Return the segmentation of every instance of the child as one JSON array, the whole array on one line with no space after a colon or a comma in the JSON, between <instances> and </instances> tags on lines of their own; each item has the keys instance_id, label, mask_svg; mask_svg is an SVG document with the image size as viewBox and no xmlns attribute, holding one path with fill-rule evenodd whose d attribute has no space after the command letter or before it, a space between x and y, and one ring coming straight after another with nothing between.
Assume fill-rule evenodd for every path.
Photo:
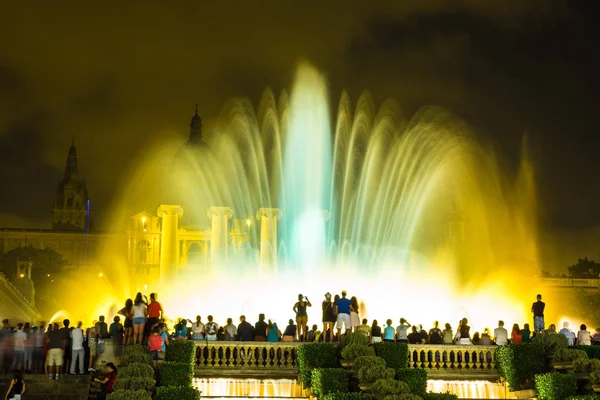
<instances>
[{"instance_id":1,"label":"child","mask_svg":"<svg viewBox=\"0 0 600 400\"><path fill-rule=\"evenodd\" d=\"M150 351L155 369L160 360L159 354L162 350L163 339L160 333L157 325L152 331L152 332L148 339L148 342L150 346Z\"/></svg>"},{"instance_id":2,"label":"child","mask_svg":"<svg viewBox=\"0 0 600 400\"><path fill-rule=\"evenodd\" d=\"M10 399L17 400L21 400L22 395L25 391L25 382L22 376L21 370L13 370L13 378L11 379L5 399L12 400Z\"/></svg>"}]
</instances>

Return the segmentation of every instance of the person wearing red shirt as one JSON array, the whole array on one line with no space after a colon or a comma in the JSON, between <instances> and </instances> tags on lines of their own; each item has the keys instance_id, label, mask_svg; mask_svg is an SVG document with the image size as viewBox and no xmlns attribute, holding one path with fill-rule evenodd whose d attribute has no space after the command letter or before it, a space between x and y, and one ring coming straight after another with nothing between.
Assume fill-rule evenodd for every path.
<instances>
[{"instance_id":1,"label":"person wearing red shirt","mask_svg":"<svg viewBox=\"0 0 600 400\"><path fill-rule=\"evenodd\" d=\"M163 316L163 311L162 306L156 299L158 294L154 293L150 293L150 302L148 305L148 318L146 322L144 336L149 336L152 329L156 325L160 322Z\"/></svg>"},{"instance_id":2,"label":"person wearing red shirt","mask_svg":"<svg viewBox=\"0 0 600 400\"><path fill-rule=\"evenodd\" d=\"M156 368L158 363L161 361L159 355L162 348L163 343L163 339L158 326L157 326L152 329L152 334L148 337L148 342L150 346L150 352L152 359L154 363L154 367Z\"/></svg>"},{"instance_id":3,"label":"person wearing red shirt","mask_svg":"<svg viewBox=\"0 0 600 400\"><path fill-rule=\"evenodd\" d=\"M523 339L521 330L520 329L518 324L514 324L513 327L511 335L511 343L516 344L520 344L524 341L521 340Z\"/></svg>"},{"instance_id":4,"label":"person wearing red shirt","mask_svg":"<svg viewBox=\"0 0 600 400\"><path fill-rule=\"evenodd\" d=\"M113 362L106 363L107 373L104 379L94 378L94 381L101 384L101 392L98 393L96 398L99 400L106 400L107 395L113 392L113 386L116 379L117 373L117 369Z\"/></svg>"}]
</instances>

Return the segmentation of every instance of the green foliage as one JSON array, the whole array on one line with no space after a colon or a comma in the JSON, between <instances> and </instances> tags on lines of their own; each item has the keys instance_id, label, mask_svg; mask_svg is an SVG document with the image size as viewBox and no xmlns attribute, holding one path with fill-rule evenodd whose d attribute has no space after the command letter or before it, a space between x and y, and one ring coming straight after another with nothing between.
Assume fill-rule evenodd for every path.
<instances>
[{"instance_id":1,"label":"green foliage","mask_svg":"<svg viewBox=\"0 0 600 400\"><path fill-rule=\"evenodd\" d=\"M127 366L120 367L118 370L117 380L124 378L136 377L147 378L154 378L154 370L152 366L147 364L139 363L132 363Z\"/></svg>"},{"instance_id":2,"label":"green foliage","mask_svg":"<svg viewBox=\"0 0 600 400\"><path fill-rule=\"evenodd\" d=\"M172 362L193 364L194 363L196 348L195 342L186 340L172 340L166 348L165 361Z\"/></svg>"},{"instance_id":3,"label":"green foliage","mask_svg":"<svg viewBox=\"0 0 600 400\"><path fill-rule=\"evenodd\" d=\"M353 343L346 346L342 349L341 354L343 359L348 360L353 360L358 357L363 356L375 356L375 352L373 348L365 345Z\"/></svg>"},{"instance_id":4,"label":"green foliage","mask_svg":"<svg viewBox=\"0 0 600 400\"><path fill-rule=\"evenodd\" d=\"M575 375L571 374L563 374L554 372L543 374L535 375L535 387L539 399L544 400L561 400L576 394L577 388L577 381Z\"/></svg>"},{"instance_id":5,"label":"green foliage","mask_svg":"<svg viewBox=\"0 0 600 400\"><path fill-rule=\"evenodd\" d=\"M414 393L422 396L426 394L427 384L427 373L424 369L418 368L405 368L396 370L396 379L404 382L408 384L411 393Z\"/></svg>"},{"instance_id":6,"label":"green foliage","mask_svg":"<svg viewBox=\"0 0 600 400\"><path fill-rule=\"evenodd\" d=\"M200 392L196 389L192 387L184 387L168 386L166 387L157 387L156 393L155 400L200 400Z\"/></svg>"},{"instance_id":7,"label":"green foliage","mask_svg":"<svg viewBox=\"0 0 600 400\"><path fill-rule=\"evenodd\" d=\"M571 347L573 349L585 351L589 359L600 359L600 346L599 346L576 345Z\"/></svg>"},{"instance_id":8,"label":"green foliage","mask_svg":"<svg viewBox=\"0 0 600 400\"><path fill-rule=\"evenodd\" d=\"M524 343L522 344L511 344L498 347L495 354L496 358L496 363L500 376L504 377L508 383L512 391L533 388L533 375L544 372L545 362L545 353L543 345L536 343Z\"/></svg>"},{"instance_id":9,"label":"green foliage","mask_svg":"<svg viewBox=\"0 0 600 400\"><path fill-rule=\"evenodd\" d=\"M348 382L349 380L347 371L342 368L316 368L312 370L311 380L313 392L316 396L321 397L331 393L340 392L348 392Z\"/></svg>"},{"instance_id":10,"label":"green foliage","mask_svg":"<svg viewBox=\"0 0 600 400\"><path fill-rule=\"evenodd\" d=\"M134 390L145 390L152 393L156 383L154 379L145 377L128 377L126 378L118 377L115 383L115 389Z\"/></svg>"},{"instance_id":11,"label":"green foliage","mask_svg":"<svg viewBox=\"0 0 600 400\"><path fill-rule=\"evenodd\" d=\"M311 378L312 370L316 368L336 368L340 366L336 354L336 345L331 343L309 343L298 346L297 353L297 363L302 384L306 388L311 387Z\"/></svg>"},{"instance_id":12,"label":"green foliage","mask_svg":"<svg viewBox=\"0 0 600 400\"><path fill-rule=\"evenodd\" d=\"M546 353L553 353L560 349L567 348L568 346L568 341L565 336L560 334L554 333L546 333L537 335L533 338L533 342L539 344L543 346Z\"/></svg>"},{"instance_id":13,"label":"green foliage","mask_svg":"<svg viewBox=\"0 0 600 400\"><path fill-rule=\"evenodd\" d=\"M115 391L107 396L107 400L152 400L152 397L150 393L144 390L126 390L120 389Z\"/></svg>"},{"instance_id":14,"label":"green foliage","mask_svg":"<svg viewBox=\"0 0 600 400\"><path fill-rule=\"evenodd\" d=\"M410 389L405 382L397 381L393 379L379 379L370 385L370 390L372 394L378 398L382 398L389 395L399 395L406 394L410 393Z\"/></svg>"},{"instance_id":15,"label":"green foliage","mask_svg":"<svg viewBox=\"0 0 600 400\"><path fill-rule=\"evenodd\" d=\"M588 359L588 356L586 352L582 350L571 349L565 348L561 348L554 353L554 362L572 362L578 359Z\"/></svg>"},{"instance_id":16,"label":"green foliage","mask_svg":"<svg viewBox=\"0 0 600 400\"><path fill-rule=\"evenodd\" d=\"M356 344L363 345L365 346L369 344L369 338L363 334L361 333L355 332L353 333L344 335L342 339L342 344L344 347L349 345Z\"/></svg>"},{"instance_id":17,"label":"green foliage","mask_svg":"<svg viewBox=\"0 0 600 400\"><path fill-rule=\"evenodd\" d=\"M437 393L429 392L422 396L424 400L458 400L458 396L449 392L441 393Z\"/></svg>"},{"instance_id":18,"label":"green foliage","mask_svg":"<svg viewBox=\"0 0 600 400\"><path fill-rule=\"evenodd\" d=\"M571 396L566 399L567 400L600 400L600 396L596 395L577 395L575 396Z\"/></svg>"},{"instance_id":19,"label":"green foliage","mask_svg":"<svg viewBox=\"0 0 600 400\"><path fill-rule=\"evenodd\" d=\"M138 344L136 345L124 346L120 364L122 368L131 365L129 364L138 363L147 364L151 366L153 363L152 359L149 353L143 346Z\"/></svg>"},{"instance_id":20,"label":"green foliage","mask_svg":"<svg viewBox=\"0 0 600 400\"><path fill-rule=\"evenodd\" d=\"M407 368L408 366L408 359L409 353L407 344L403 343L393 342L381 342L373 344L377 356L383 358L385 361L387 366L394 369Z\"/></svg>"},{"instance_id":21,"label":"green foliage","mask_svg":"<svg viewBox=\"0 0 600 400\"><path fill-rule=\"evenodd\" d=\"M600 370L600 360L594 359L580 358L573 361L572 365L575 371L581 373L589 373Z\"/></svg>"},{"instance_id":22,"label":"green foliage","mask_svg":"<svg viewBox=\"0 0 600 400\"><path fill-rule=\"evenodd\" d=\"M593 385L600 385L600 371L595 371L590 374L590 380Z\"/></svg>"},{"instance_id":23,"label":"green foliage","mask_svg":"<svg viewBox=\"0 0 600 400\"><path fill-rule=\"evenodd\" d=\"M354 359L353 368L357 373L362 367L368 367L372 366L379 365L385 368L386 367L386 363L384 359L380 357L374 356L360 356Z\"/></svg>"},{"instance_id":24,"label":"green foliage","mask_svg":"<svg viewBox=\"0 0 600 400\"><path fill-rule=\"evenodd\" d=\"M392 368L387 368L380 365L374 365L372 366L367 366L363 367L358 370L358 379L361 384L369 384L374 382L380 379L394 379L395 375L395 370Z\"/></svg>"},{"instance_id":25,"label":"green foliage","mask_svg":"<svg viewBox=\"0 0 600 400\"><path fill-rule=\"evenodd\" d=\"M382 400L422 400L422 397L418 395L410 393L402 393L404 394L394 395L387 395L382 398Z\"/></svg>"},{"instance_id":26,"label":"green foliage","mask_svg":"<svg viewBox=\"0 0 600 400\"><path fill-rule=\"evenodd\" d=\"M334 392L328 394L324 396L323 400L372 400L372 396L364 392L346 392L348 393L340 392Z\"/></svg>"},{"instance_id":27,"label":"green foliage","mask_svg":"<svg viewBox=\"0 0 600 400\"><path fill-rule=\"evenodd\" d=\"M175 386L190 387L192 386L193 370L193 365L188 363L163 362L158 365L157 369L158 375L158 386Z\"/></svg>"},{"instance_id":28,"label":"green foliage","mask_svg":"<svg viewBox=\"0 0 600 400\"><path fill-rule=\"evenodd\" d=\"M600 272L600 263L595 262L586 257L582 259L580 258L577 263L571 266L568 266L569 278L584 279L595 279L599 278Z\"/></svg>"},{"instance_id":29,"label":"green foliage","mask_svg":"<svg viewBox=\"0 0 600 400\"><path fill-rule=\"evenodd\" d=\"M49 274L53 275L61 272L66 264L62 255L49 248L41 249L37 249L30 246L25 247L19 247L4 253L0 253L0 271L10 278L16 273L17 261L22 260L30 260L32 264L32 279L37 287L43 282L48 281L47 276Z\"/></svg>"}]
</instances>

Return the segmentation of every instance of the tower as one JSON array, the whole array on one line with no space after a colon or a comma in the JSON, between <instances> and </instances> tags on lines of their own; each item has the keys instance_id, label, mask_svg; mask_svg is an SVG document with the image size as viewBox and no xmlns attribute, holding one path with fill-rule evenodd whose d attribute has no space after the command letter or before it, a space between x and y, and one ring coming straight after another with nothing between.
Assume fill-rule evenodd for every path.
<instances>
[{"instance_id":1,"label":"tower","mask_svg":"<svg viewBox=\"0 0 600 400\"><path fill-rule=\"evenodd\" d=\"M69 150L66 164L63 176L58 185L53 210L53 230L72 230L87 231L89 228L89 204L87 188L84 180L80 177L78 168L77 151L73 141Z\"/></svg>"},{"instance_id":2,"label":"tower","mask_svg":"<svg viewBox=\"0 0 600 400\"><path fill-rule=\"evenodd\" d=\"M194 142L200 142L203 140L202 133L202 122L200 117L198 114L198 107L196 103L195 115L192 117L190 125L190 132L189 141Z\"/></svg>"}]
</instances>

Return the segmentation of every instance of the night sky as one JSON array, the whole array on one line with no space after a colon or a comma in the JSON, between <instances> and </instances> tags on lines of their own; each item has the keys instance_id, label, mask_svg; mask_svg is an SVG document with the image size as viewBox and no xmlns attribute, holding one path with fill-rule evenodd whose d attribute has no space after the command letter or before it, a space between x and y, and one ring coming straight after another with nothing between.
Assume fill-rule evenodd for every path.
<instances>
[{"instance_id":1,"label":"night sky","mask_svg":"<svg viewBox=\"0 0 600 400\"><path fill-rule=\"evenodd\" d=\"M344 88L355 101L362 90L369 89L378 105L389 96L397 99L409 115L425 104L442 105L465 119L495 145L509 170L516 171L524 132L528 132L540 200L540 228L552 241L575 242L582 236L581 256L592 255L600 242L599 126L600 52L598 48L600 1L517 1L392 1L346 2L219 1L169 2L128 1L118 7L82 5L78 2L3 2L0 24L0 227L49 227L55 187L63 169L71 139L75 137L81 170L87 181L97 220L102 220L122 175L131 169L136 155L149 140L187 140L189 120L197 102L208 131L228 97L246 95L257 103L264 88L270 86L277 92L290 88L298 60L308 60L327 75L334 109Z\"/></svg>"}]
</instances>

